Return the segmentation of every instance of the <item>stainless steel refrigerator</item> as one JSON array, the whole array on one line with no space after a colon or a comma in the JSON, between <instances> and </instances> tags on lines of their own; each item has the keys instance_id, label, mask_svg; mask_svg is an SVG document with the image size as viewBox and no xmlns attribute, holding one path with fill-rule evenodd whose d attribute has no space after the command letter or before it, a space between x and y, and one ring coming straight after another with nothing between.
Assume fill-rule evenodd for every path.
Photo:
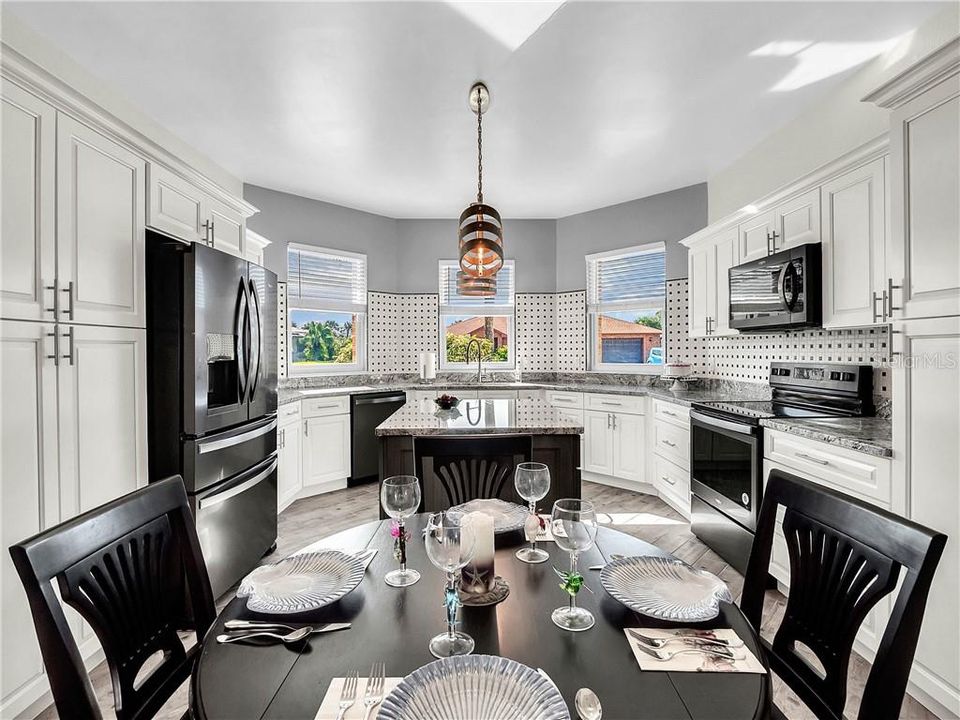
<instances>
[{"instance_id":1,"label":"stainless steel refrigerator","mask_svg":"<svg viewBox=\"0 0 960 720\"><path fill-rule=\"evenodd\" d=\"M275 545L277 533L277 398L276 275L260 266L199 243L187 244L149 231L147 235L148 399L149 472L151 482L179 473L184 478L214 593L219 596L247 573Z\"/></svg>"}]
</instances>

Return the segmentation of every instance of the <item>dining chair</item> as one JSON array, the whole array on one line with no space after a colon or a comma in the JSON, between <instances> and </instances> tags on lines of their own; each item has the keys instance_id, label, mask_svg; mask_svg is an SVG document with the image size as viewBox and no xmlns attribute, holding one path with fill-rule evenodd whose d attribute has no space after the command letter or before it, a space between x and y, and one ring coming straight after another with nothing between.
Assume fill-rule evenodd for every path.
<instances>
[{"instance_id":1,"label":"dining chair","mask_svg":"<svg viewBox=\"0 0 960 720\"><path fill-rule=\"evenodd\" d=\"M62 718L102 718L101 713L74 637L74 631L56 594L91 626L104 650L112 683L117 720L151 718L190 674L200 650L201 640L213 622L217 612L181 476L174 476L149 485L10 547L10 553L27 595L57 711ZM163 658L144 679L137 678L147 660L159 652ZM195 632L197 641L188 651L178 635L178 630Z\"/></svg>"},{"instance_id":2,"label":"dining chair","mask_svg":"<svg viewBox=\"0 0 960 720\"><path fill-rule=\"evenodd\" d=\"M521 502L513 486L512 479L517 464L530 460L532 443L530 436L498 437L478 437L465 438L435 437L419 437L414 439L415 472L423 484L424 512L438 512L474 499L500 498Z\"/></svg>"},{"instance_id":3,"label":"dining chair","mask_svg":"<svg viewBox=\"0 0 960 720\"><path fill-rule=\"evenodd\" d=\"M866 682L858 714L860 720L894 719L899 716L931 583L948 537L857 499L776 469L769 474L742 592L741 609L756 630L760 632L770 558L779 507L784 507L782 527L789 554L790 587L783 619L776 630L773 641L761 640L771 667L820 720L842 720L846 700L848 667L855 637L867 614L883 597L893 593L902 580ZM821 667L804 658L804 647L815 656ZM771 711L775 718L785 717L774 705Z\"/></svg>"}]
</instances>

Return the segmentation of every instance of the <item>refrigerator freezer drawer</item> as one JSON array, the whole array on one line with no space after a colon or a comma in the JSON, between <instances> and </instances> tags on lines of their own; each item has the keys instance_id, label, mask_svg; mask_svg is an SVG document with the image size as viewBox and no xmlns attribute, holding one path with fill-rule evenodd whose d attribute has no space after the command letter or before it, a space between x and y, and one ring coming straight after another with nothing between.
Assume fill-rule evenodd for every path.
<instances>
[{"instance_id":1,"label":"refrigerator freezer drawer","mask_svg":"<svg viewBox=\"0 0 960 720\"><path fill-rule=\"evenodd\" d=\"M193 438L183 441L183 476L188 492L198 492L213 486L262 461L277 450L277 417L270 416L223 432L208 435L202 438Z\"/></svg>"}]
</instances>

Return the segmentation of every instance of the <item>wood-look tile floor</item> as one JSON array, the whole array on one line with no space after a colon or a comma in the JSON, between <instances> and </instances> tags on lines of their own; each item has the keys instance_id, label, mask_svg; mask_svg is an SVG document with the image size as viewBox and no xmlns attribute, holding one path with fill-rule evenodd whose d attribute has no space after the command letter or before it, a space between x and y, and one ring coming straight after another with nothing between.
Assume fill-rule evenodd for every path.
<instances>
[{"instance_id":1,"label":"wood-look tile floor","mask_svg":"<svg viewBox=\"0 0 960 720\"><path fill-rule=\"evenodd\" d=\"M739 599L743 577L693 535L687 522L657 497L597 484L584 482L583 496L594 501L598 511L610 514L617 529L651 543L696 566L705 568L722 578ZM297 501L280 514L277 549L262 562L274 562L323 537L378 518L379 499L376 485L366 485ZM870 664L855 655L850 666L846 717L855 718ZM774 677L774 697L779 708L792 720L813 720L813 716L778 678ZM105 662L91 671L91 680L104 716L114 718L111 686ZM772 590L767 597L762 633L767 637L777 626L785 606L785 597ZM182 717L187 708L187 688L185 684L163 708L158 717L167 720ZM924 707L908 696L901 710L901 717L910 720L937 720ZM55 709L50 706L38 716L44 720L58 717ZM234 598L232 589L217 601L218 610Z\"/></svg>"}]
</instances>

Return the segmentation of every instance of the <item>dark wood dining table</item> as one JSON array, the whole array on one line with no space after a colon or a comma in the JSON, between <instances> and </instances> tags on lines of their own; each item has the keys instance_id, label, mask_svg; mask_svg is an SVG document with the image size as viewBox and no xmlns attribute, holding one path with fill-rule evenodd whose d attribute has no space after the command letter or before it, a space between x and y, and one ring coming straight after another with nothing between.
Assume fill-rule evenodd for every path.
<instances>
[{"instance_id":1,"label":"dark wood dining table","mask_svg":"<svg viewBox=\"0 0 960 720\"><path fill-rule=\"evenodd\" d=\"M428 560L421 537L427 515L416 515L407 522L413 539L408 545L408 565L422 572L421 581L402 590L385 585L383 575L395 567L388 521L374 521L327 537L312 546L357 551L375 547L378 551L359 586L336 603L315 611L278 620L247 611L244 599L235 599L226 606L207 636L192 679L191 708L198 718L237 720L252 718L314 719L332 678L356 671L366 677L373 661L385 661L387 675L401 677L434 660L427 647L429 639L446 628L442 594L444 576ZM508 598L496 606L461 608L461 629L475 638L475 653L504 656L546 672L559 688L575 719L574 696L579 687L593 688L602 702L604 719L659 720L687 719L712 720L768 717L770 702L770 674L640 671L622 629L628 627L667 627L671 626L633 612L603 591L598 572L586 569L602 563L613 554L670 556L654 546L608 527L600 527L595 547L580 555L580 567L592 592L581 589L577 602L595 614L596 624L589 631L572 633L554 626L549 613L567 602L553 569L568 567L568 555L551 542L542 543L552 557L538 566L521 563L513 554L522 541L519 533L497 536L496 572L511 586ZM293 624L352 622L352 629L314 635L307 641L292 645L217 644L215 636L223 632L223 622L233 618L273 620ZM756 633L735 605L723 604L719 617L701 627L731 627L765 665Z\"/></svg>"}]
</instances>

